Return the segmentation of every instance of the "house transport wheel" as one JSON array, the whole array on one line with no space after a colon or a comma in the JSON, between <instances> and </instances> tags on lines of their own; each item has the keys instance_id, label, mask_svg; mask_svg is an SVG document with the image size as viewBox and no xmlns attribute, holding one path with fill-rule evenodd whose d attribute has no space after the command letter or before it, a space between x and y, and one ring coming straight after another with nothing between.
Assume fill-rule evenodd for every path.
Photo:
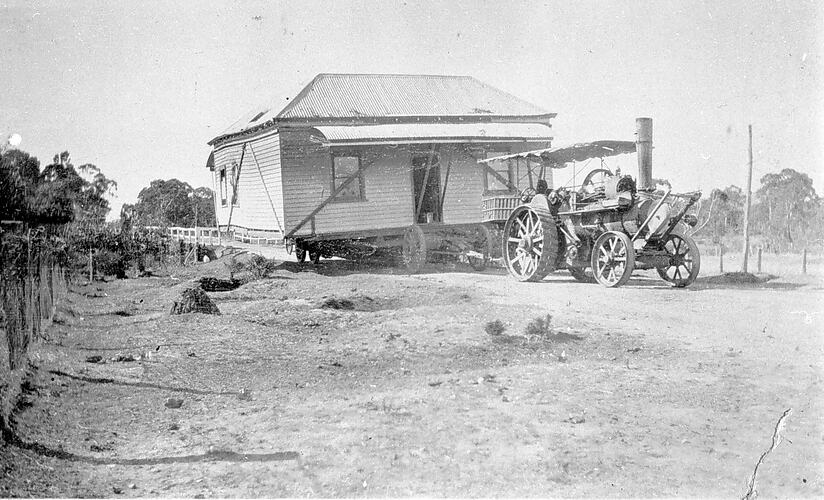
<instances>
[{"instance_id":1,"label":"house transport wheel","mask_svg":"<svg viewBox=\"0 0 824 500\"><path fill-rule=\"evenodd\" d=\"M297 261L297 262L301 263L305 262L307 254L307 251L303 248L299 246L295 246L295 254Z\"/></svg>"},{"instance_id":2,"label":"house transport wheel","mask_svg":"<svg viewBox=\"0 0 824 500\"><path fill-rule=\"evenodd\" d=\"M656 269L660 277L671 284L676 287L685 287L692 283L698 276L700 269L700 255L698 247L692 238L686 235L675 233L671 233L664 244L664 248L669 255L669 265L664 267L658 267Z\"/></svg>"},{"instance_id":3,"label":"house transport wheel","mask_svg":"<svg viewBox=\"0 0 824 500\"><path fill-rule=\"evenodd\" d=\"M528 206L522 206L515 209L506 222L502 239L503 258L509 274L520 281L540 281L548 274L555 270L558 250L558 237L556 225L549 213L543 214Z\"/></svg>"},{"instance_id":4,"label":"house transport wheel","mask_svg":"<svg viewBox=\"0 0 824 500\"><path fill-rule=\"evenodd\" d=\"M634 269L635 259L635 252L630 239L625 233L613 231L606 231L596 240L591 257L591 265L594 276L597 282L607 287L618 287L624 285L629 279Z\"/></svg>"},{"instance_id":5,"label":"house transport wheel","mask_svg":"<svg viewBox=\"0 0 824 500\"><path fill-rule=\"evenodd\" d=\"M489 263L492 257L494 242L492 232L486 225L481 224L475 227L475 237L473 246L475 251L482 254L482 257L469 257L469 263L474 270L479 271L483 271Z\"/></svg>"},{"instance_id":6,"label":"house transport wheel","mask_svg":"<svg viewBox=\"0 0 824 500\"><path fill-rule=\"evenodd\" d=\"M307 247L306 252L309 256L309 262L317 266L320 262L320 258L324 255L322 254L320 244L316 243L310 243L308 249Z\"/></svg>"},{"instance_id":7,"label":"house transport wheel","mask_svg":"<svg viewBox=\"0 0 824 500\"><path fill-rule=\"evenodd\" d=\"M312 264L317 265L318 265L321 257L321 254L320 249L314 248L316 249L310 249L308 253L309 259Z\"/></svg>"},{"instance_id":8,"label":"house transport wheel","mask_svg":"<svg viewBox=\"0 0 824 500\"><path fill-rule=\"evenodd\" d=\"M402 261L404 265L409 273L416 273L420 271L426 261L427 247L423 230L418 225L413 225L406 228L403 233L402 254Z\"/></svg>"}]
</instances>

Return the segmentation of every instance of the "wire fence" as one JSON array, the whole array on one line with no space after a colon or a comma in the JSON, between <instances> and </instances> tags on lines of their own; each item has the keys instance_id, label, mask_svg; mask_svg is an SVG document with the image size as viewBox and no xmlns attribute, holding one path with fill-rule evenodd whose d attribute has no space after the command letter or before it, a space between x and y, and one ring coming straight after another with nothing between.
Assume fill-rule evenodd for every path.
<instances>
[{"instance_id":1,"label":"wire fence","mask_svg":"<svg viewBox=\"0 0 824 500\"><path fill-rule=\"evenodd\" d=\"M0 379L5 385L11 372L26 366L28 348L34 340L42 337L45 325L53 320L59 300L65 296L67 289L65 267L60 256L61 252L59 240L50 235L46 227L31 228L24 224L0 225L0 316L3 333L0 343Z\"/></svg>"}]
</instances>

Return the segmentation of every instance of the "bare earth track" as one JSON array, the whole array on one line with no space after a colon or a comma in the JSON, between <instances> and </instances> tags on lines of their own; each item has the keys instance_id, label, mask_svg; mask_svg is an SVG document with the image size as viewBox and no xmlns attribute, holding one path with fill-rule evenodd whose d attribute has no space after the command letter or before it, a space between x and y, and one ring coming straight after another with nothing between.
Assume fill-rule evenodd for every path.
<instances>
[{"instance_id":1,"label":"bare earth track","mask_svg":"<svg viewBox=\"0 0 824 500\"><path fill-rule=\"evenodd\" d=\"M540 283L517 283L500 273L434 268L414 277L378 267L359 269L343 261L323 261L318 269L285 264L268 279L251 282L233 291L209 293L223 315L168 315L172 301L190 280L224 268L220 262L192 267L176 277L126 280L75 288L64 323L50 329L51 341L36 348L32 378L13 420L13 431L0 453L0 496L543 496L742 496L757 458L769 445L776 420L790 406L782 443L765 460L758 473L757 491L764 497L824 496L822 400L822 284L819 278L774 281L760 286L713 285L700 281L690 289L672 289L656 278L637 276L620 290L579 283L560 272ZM521 337L528 321L552 313L555 337ZM498 318L507 328L502 336L487 335L483 325ZM166 407L169 398L182 399L180 408ZM86 363L91 355L100 355L106 363Z\"/></svg>"}]
</instances>

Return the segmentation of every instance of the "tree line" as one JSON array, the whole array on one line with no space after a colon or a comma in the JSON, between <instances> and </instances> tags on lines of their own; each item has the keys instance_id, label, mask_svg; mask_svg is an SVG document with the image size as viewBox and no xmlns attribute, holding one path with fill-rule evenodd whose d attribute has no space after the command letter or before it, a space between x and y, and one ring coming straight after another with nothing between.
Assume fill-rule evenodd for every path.
<instances>
[{"instance_id":1,"label":"tree line","mask_svg":"<svg viewBox=\"0 0 824 500\"><path fill-rule=\"evenodd\" d=\"M21 150L13 149L0 152L0 220L39 224L104 223L111 208L107 197L115 193L117 182L108 178L97 166L87 163L76 167L72 162L68 151L55 155L51 163L42 168L38 159ZM187 183L177 179L163 180L157 179L140 191L136 204L123 204L120 215L120 221L128 221L136 226L215 226L215 216L212 190L206 187L194 188Z\"/></svg>"},{"instance_id":2,"label":"tree line","mask_svg":"<svg viewBox=\"0 0 824 500\"><path fill-rule=\"evenodd\" d=\"M751 243L771 252L797 252L805 248L820 250L824 245L824 203L813 187L813 181L808 175L786 167L778 173L769 173L760 178L760 185L753 194L751 202L750 225ZM713 189L701 204L699 212L699 223L693 234L701 243L717 245L738 245L743 234L746 194L742 188L732 185L722 189Z\"/></svg>"},{"instance_id":3,"label":"tree line","mask_svg":"<svg viewBox=\"0 0 824 500\"><path fill-rule=\"evenodd\" d=\"M203 187L195 188L177 179L153 181L140 192L136 203L123 205L118 221L106 222L112 206L107 198L116 192L117 182L107 177L96 165L88 163L75 166L68 151L54 156L52 162L42 167L38 159L21 150L9 149L0 151L0 233L3 238L3 254L0 259L9 269L26 268L22 263L15 263L19 256L28 253L20 247L28 244L19 237L22 230L36 228L39 247L46 248L70 271L83 269L92 255L101 274L125 275L126 268L146 255L159 255L168 244L168 238L162 228L169 226L215 226L215 215L211 189ZM159 230L146 230L147 226L158 226Z\"/></svg>"}]
</instances>

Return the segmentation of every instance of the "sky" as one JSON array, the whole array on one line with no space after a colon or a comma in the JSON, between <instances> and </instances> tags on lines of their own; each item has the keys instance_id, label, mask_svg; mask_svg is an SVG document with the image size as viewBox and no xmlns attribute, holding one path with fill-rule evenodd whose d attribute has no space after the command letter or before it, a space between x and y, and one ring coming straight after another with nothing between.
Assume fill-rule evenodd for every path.
<instances>
[{"instance_id":1,"label":"sky","mask_svg":"<svg viewBox=\"0 0 824 500\"><path fill-rule=\"evenodd\" d=\"M824 42L824 5L816 1L522 1L322 1L12 2L0 2L0 139L17 132L23 139L19 147L47 164L55 154L68 149L75 165L93 163L119 184L111 216L118 217L121 203L134 203L140 190L155 179L178 178L195 186L212 186L205 164L211 148L206 143L251 109L263 105L281 107L318 73L410 73L472 76L558 114L554 122L555 145L602 139L633 139L636 117L652 117L654 122L653 176L670 180L677 191L746 185L748 124L753 125L754 191L762 175L789 167L810 174L819 193L824 195L824 87L822 61Z\"/></svg>"}]
</instances>

